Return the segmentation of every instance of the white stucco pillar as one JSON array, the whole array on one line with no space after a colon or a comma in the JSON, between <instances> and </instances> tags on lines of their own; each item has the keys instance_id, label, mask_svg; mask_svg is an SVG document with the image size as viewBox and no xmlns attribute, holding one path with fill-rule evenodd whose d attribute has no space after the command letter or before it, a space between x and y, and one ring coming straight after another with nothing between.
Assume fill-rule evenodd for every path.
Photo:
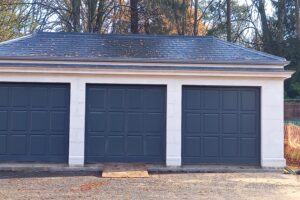
<instances>
[{"instance_id":1,"label":"white stucco pillar","mask_svg":"<svg viewBox=\"0 0 300 200\"><path fill-rule=\"evenodd\" d=\"M75 80L71 82L70 97L70 124L69 147L69 165L72 166L83 166L84 164L84 150L85 128L85 94L86 86L85 82L84 82L79 79L80 80Z\"/></svg>"},{"instance_id":2,"label":"white stucco pillar","mask_svg":"<svg viewBox=\"0 0 300 200\"><path fill-rule=\"evenodd\" d=\"M167 85L167 118L166 141L166 165L169 166L181 166L181 124L182 90L182 85L175 82L174 84L173 82Z\"/></svg>"},{"instance_id":3,"label":"white stucco pillar","mask_svg":"<svg viewBox=\"0 0 300 200\"><path fill-rule=\"evenodd\" d=\"M284 158L284 95L283 80L269 80L264 83L261 89L261 151L261 163L262 167L283 167L287 164Z\"/></svg>"}]
</instances>

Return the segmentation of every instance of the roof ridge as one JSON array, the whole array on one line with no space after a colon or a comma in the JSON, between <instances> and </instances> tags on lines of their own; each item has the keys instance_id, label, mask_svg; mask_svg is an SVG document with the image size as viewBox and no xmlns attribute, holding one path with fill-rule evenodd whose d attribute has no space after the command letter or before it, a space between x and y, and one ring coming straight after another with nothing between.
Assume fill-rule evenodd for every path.
<instances>
[{"instance_id":1,"label":"roof ridge","mask_svg":"<svg viewBox=\"0 0 300 200\"><path fill-rule=\"evenodd\" d=\"M204 38L212 38L215 36L199 36L181 35L171 35L153 34L133 34L129 33L121 34L117 33L111 34L101 34L95 33L77 32L44 32L40 31L35 33L40 34L57 34L76 35L91 35L105 37L132 37L139 38L137 37L146 38L157 37L166 38L170 37L171 38L193 38L197 39Z\"/></svg>"},{"instance_id":2,"label":"roof ridge","mask_svg":"<svg viewBox=\"0 0 300 200\"><path fill-rule=\"evenodd\" d=\"M288 61L284 58L279 56L277 56L264 52L249 48L245 47L242 46L235 43L226 41L221 39L217 37L212 37L215 39L225 44L226 44L242 49L247 51L250 52L261 55L265 57L267 57L279 60L280 61Z\"/></svg>"},{"instance_id":3,"label":"roof ridge","mask_svg":"<svg viewBox=\"0 0 300 200\"><path fill-rule=\"evenodd\" d=\"M6 41L0 42L0 46L3 45L8 44L22 40L26 39L35 35L35 32L33 33L26 35L13 39L11 39Z\"/></svg>"}]
</instances>

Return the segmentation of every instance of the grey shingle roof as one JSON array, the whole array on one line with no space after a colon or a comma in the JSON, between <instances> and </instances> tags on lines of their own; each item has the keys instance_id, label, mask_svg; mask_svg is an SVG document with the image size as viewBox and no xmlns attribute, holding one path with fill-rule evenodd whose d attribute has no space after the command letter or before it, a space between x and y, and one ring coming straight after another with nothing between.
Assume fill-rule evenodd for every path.
<instances>
[{"instance_id":1,"label":"grey shingle roof","mask_svg":"<svg viewBox=\"0 0 300 200\"><path fill-rule=\"evenodd\" d=\"M0 43L0 59L18 59L41 60L61 60L100 61L116 61L145 62L164 62L177 63L230 64L287 64L288 62L283 58L239 46L235 44L226 42L217 38L209 36L203 37L170 36L128 35L105 35L74 33L51 33L39 32L21 38Z\"/></svg>"}]
</instances>

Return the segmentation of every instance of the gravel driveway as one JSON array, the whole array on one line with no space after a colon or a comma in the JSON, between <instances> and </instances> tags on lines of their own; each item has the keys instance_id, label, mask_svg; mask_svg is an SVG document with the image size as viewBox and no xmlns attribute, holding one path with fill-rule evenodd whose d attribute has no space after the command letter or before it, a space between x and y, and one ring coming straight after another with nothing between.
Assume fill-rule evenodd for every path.
<instances>
[{"instance_id":1,"label":"gravel driveway","mask_svg":"<svg viewBox=\"0 0 300 200\"><path fill-rule=\"evenodd\" d=\"M170 174L152 174L150 178L140 179L110 179L98 178L98 174L90 173L64 173L30 172L23 173L19 172L0 172L0 199L62 199L139 199L228 199L232 200L237 199L288 199L286 200L300 199L300 176L290 175L285 175L277 173L220 173L216 174L212 173Z\"/></svg>"}]
</instances>

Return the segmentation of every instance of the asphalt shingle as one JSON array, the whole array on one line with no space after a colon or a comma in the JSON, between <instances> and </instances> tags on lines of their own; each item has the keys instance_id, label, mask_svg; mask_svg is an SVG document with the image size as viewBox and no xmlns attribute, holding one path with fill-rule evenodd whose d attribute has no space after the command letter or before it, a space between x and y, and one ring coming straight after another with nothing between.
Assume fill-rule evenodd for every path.
<instances>
[{"instance_id":1,"label":"asphalt shingle","mask_svg":"<svg viewBox=\"0 0 300 200\"><path fill-rule=\"evenodd\" d=\"M0 43L0 59L19 59L42 60L70 60L93 61L106 61L147 62L193 63L214 64L214 63L227 64L287 64L287 61L283 58L239 46L210 36L198 37L176 36L137 35L105 35L74 33L52 33L39 32L20 38Z\"/></svg>"}]
</instances>

